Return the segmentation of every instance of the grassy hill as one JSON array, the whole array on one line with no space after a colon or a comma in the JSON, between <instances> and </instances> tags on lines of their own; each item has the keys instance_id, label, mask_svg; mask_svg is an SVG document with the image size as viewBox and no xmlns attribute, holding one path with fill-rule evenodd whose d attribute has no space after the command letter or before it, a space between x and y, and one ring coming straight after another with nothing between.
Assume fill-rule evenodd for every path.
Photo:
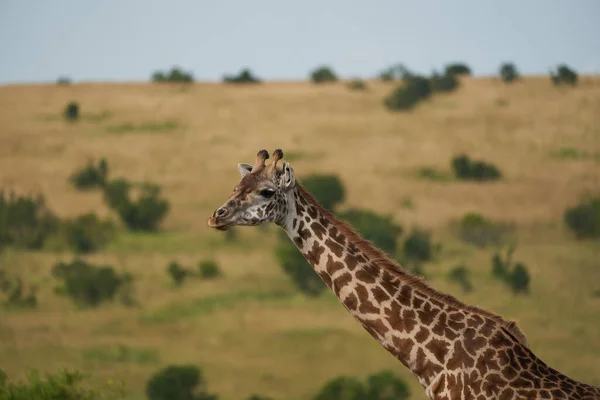
<instances>
[{"instance_id":1,"label":"grassy hill","mask_svg":"<svg viewBox=\"0 0 600 400\"><path fill-rule=\"evenodd\" d=\"M414 226L430 229L442 250L436 261L424 266L433 287L517 321L527 335L532 350L548 364L577 379L600 386L600 244L596 241L577 241L562 222L564 209L577 203L583 193L600 193L600 78L584 77L577 88L554 88L548 78L528 78L511 86L494 79L464 79L457 93L435 96L409 113L388 113L381 102L394 86L371 81L367 92L349 91L344 83L318 86L307 83L270 83L252 86L194 84L189 86L150 84L80 84L69 86L0 86L0 188L26 193L44 193L51 209L66 217L90 211L111 215L98 192L81 193L71 187L67 178L90 158L107 157L112 175L160 183L172 209L158 234L130 234L123 229L107 249L89 257L91 261L109 263L134 275L139 309L113 305L80 311L66 299L53 294L52 264L73 258L69 252L54 250L27 252L10 249L0 256L0 266L39 286L39 309L32 311L0 311L0 366L11 376L20 376L32 367L46 372L69 366L90 373L96 382L123 378L134 399L142 399L146 379L163 365L181 363L201 365L211 390L225 399L242 399L255 392L283 400L306 399L331 378L341 375L363 377L383 369L394 369L411 384L415 399L426 398L414 378L361 328L329 292L316 300L300 296L275 261L276 227L240 229L237 239L228 242L222 233L208 229L206 221L238 181L237 162L253 163L257 150L282 148L300 178L314 172L336 173L348 188L344 207L361 207L392 215L407 231ZM532 277L530 296L516 296L490 276L492 249L480 250L459 240L451 224L469 211L516 225L517 258L528 266ZM426 167L449 173L451 157L462 152L497 165L505 176L501 182L481 184L419 178L418 169ZM224 278L172 288L164 269L172 259L190 265L212 256L223 268ZM472 270L475 291L466 293L447 279L447 271L460 262ZM82 120L74 124L63 121L60 113L70 100L81 105Z\"/></svg>"}]
</instances>

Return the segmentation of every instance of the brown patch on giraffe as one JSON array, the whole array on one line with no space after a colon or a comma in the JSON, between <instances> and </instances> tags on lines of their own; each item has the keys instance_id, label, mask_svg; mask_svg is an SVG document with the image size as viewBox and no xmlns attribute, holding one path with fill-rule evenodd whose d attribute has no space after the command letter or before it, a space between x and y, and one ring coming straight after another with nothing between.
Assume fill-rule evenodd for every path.
<instances>
[{"instance_id":1,"label":"brown patch on giraffe","mask_svg":"<svg viewBox=\"0 0 600 400\"><path fill-rule=\"evenodd\" d=\"M352 276L350 273L346 272L347 273L342 274L333 280L333 289L335 293L338 298L340 297L340 290L345 286L352 281Z\"/></svg>"},{"instance_id":2,"label":"brown patch on giraffe","mask_svg":"<svg viewBox=\"0 0 600 400\"><path fill-rule=\"evenodd\" d=\"M458 340L454 342L453 351L452 357L448 360L447 367L448 369L452 370L460 368L470 368L474 366L474 360L468 353L465 349L462 342Z\"/></svg>"},{"instance_id":3,"label":"brown patch on giraffe","mask_svg":"<svg viewBox=\"0 0 600 400\"><path fill-rule=\"evenodd\" d=\"M418 341L416 342L423 343L428 338L430 333L429 330L423 327L421 327L419 331L416 333L415 338Z\"/></svg>"},{"instance_id":4,"label":"brown patch on giraffe","mask_svg":"<svg viewBox=\"0 0 600 400\"><path fill-rule=\"evenodd\" d=\"M294 237L293 241L298 248L302 249L303 247L303 241L301 237L297 236L295 237Z\"/></svg>"},{"instance_id":5,"label":"brown patch on giraffe","mask_svg":"<svg viewBox=\"0 0 600 400\"><path fill-rule=\"evenodd\" d=\"M478 358L475 367L481 375L483 375L492 370L501 370L501 368L498 364L498 362L495 356L498 353L492 348L487 348Z\"/></svg>"},{"instance_id":6,"label":"brown patch on giraffe","mask_svg":"<svg viewBox=\"0 0 600 400\"><path fill-rule=\"evenodd\" d=\"M425 302L425 303L422 308L423 309L417 310L417 313L421 322L422 323L428 326L432 324L434 319L438 315L439 311L439 310L432 308L429 302Z\"/></svg>"},{"instance_id":7,"label":"brown patch on giraffe","mask_svg":"<svg viewBox=\"0 0 600 400\"><path fill-rule=\"evenodd\" d=\"M514 390L509 387L504 389L503 389L499 395L499 400L511 400L515 397L516 393L515 394Z\"/></svg>"},{"instance_id":8,"label":"brown patch on giraffe","mask_svg":"<svg viewBox=\"0 0 600 400\"><path fill-rule=\"evenodd\" d=\"M371 289L371 294L372 292L374 298L377 302L381 304L381 303L390 299L391 298L383 289L378 286L375 286L375 287Z\"/></svg>"},{"instance_id":9,"label":"brown patch on giraffe","mask_svg":"<svg viewBox=\"0 0 600 400\"><path fill-rule=\"evenodd\" d=\"M432 328L432 331L437 335L448 338L449 340L453 340L457 338L460 334L455 330L453 330L451 325L447 321L447 314L441 312L436 323Z\"/></svg>"},{"instance_id":10,"label":"brown patch on giraffe","mask_svg":"<svg viewBox=\"0 0 600 400\"><path fill-rule=\"evenodd\" d=\"M415 311L408 309L403 309L398 302L392 301L389 308L385 308L384 312L389 323L392 328L401 332L411 332L417 324Z\"/></svg>"},{"instance_id":11,"label":"brown patch on giraffe","mask_svg":"<svg viewBox=\"0 0 600 400\"><path fill-rule=\"evenodd\" d=\"M358 297L359 301L359 311L364 314L379 314L380 312L379 308L375 305L369 300L369 293L366 287L360 284L358 284L356 288L356 293Z\"/></svg>"},{"instance_id":12,"label":"brown patch on giraffe","mask_svg":"<svg viewBox=\"0 0 600 400\"><path fill-rule=\"evenodd\" d=\"M478 332L472 328L468 328L463 335L463 339L465 348L471 355L475 356L478 351L488 343L485 337L479 336Z\"/></svg>"},{"instance_id":13,"label":"brown patch on giraffe","mask_svg":"<svg viewBox=\"0 0 600 400\"><path fill-rule=\"evenodd\" d=\"M418 309L420 309L423 305L425 301L422 298L415 296L412 299L412 304L413 308ZM408 286L407 284L406 286Z\"/></svg>"},{"instance_id":14,"label":"brown patch on giraffe","mask_svg":"<svg viewBox=\"0 0 600 400\"><path fill-rule=\"evenodd\" d=\"M341 245L345 245L345 239L344 235L340 232L338 228L334 226L332 226L329 230L328 234L333 240Z\"/></svg>"},{"instance_id":15,"label":"brown patch on giraffe","mask_svg":"<svg viewBox=\"0 0 600 400\"><path fill-rule=\"evenodd\" d=\"M335 261L331 255L328 255L327 258L326 269L329 275L332 276L338 271L344 269L344 265L340 262L339 261Z\"/></svg>"},{"instance_id":16,"label":"brown patch on giraffe","mask_svg":"<svg viewBox=\"0 0 600 400\"><path fill-rule=\"evenodd\" d=\"M313 244L312 249L305 254L305 258L313 265L318 265L320 261L321 255L325 252L325 248L320 245L315 241Z\"/></svg>"},{"instance_id":17,"label":"brown patch on giraffe","mask_svg":"<svg viewBox=\"0 0 600 400\"><path fill-rule=\"evenodd\" d=\"M388 349L398 359L406 366L408 367L407 360L409 360L410 356L414 343L412 339L404 338L399 338L395 336L391 339L395 347Z\"/></svg>"},{"instance_id":18,"label":"brown patch on giraffe","mask_svg":"<svg viewBox=\"0 0 600 400\"><path fill-rule=\"evenodd\" d=\"M443 364L444 361L450 345L448 342L434 338L432 338L425 346L434 356L438 363Z\"/></svg>"},{"instance_id":19,"label":"brown patch on giraffe","mask_svg":"<svg viewBox=\"0 0 600 400\"><path fill-rule=\"evenodd\" d=\"M442 366L432 363L427 357L423 349L419 347L416 353L416 359L413 371L418 376L425 376L436 375L442 371Z\"/></svg>"},{"instance_id":20,"label":"brown patch on giraffe","mask_svg":"<svg viewBox=\"0 0 600 400\"><path fill-rule=\"evenodd\" d=\"M355 275L357 279L358 280L365 283L370 284L375 283L376 281L376 276L372 273L366 268L360 268L356 271Z\"/></svg>"},{"instance_id":21,"label":"brown patch on giraffe","mask_svg":"<svg viewBox=\"0 0 600 400\"><path fill-rule=\"evenodd\" d=\"M314 233L320 241L324 237L326 233L326 228L325 230L324 226L319 223L315 222L313 222L310 226Z\"/></svg>"},{"instance_id":22,"label":"brown patch on giraffe","mask_svg":"<svg viewBox=\"0 0 600 400\"><path fill-rule=\"evenodd\" d=\"M350 271L352 271L357 267L358 263L356 257L350 254L347 254L344 260L345 263L347 267Z\"/></svg>"},{"instance_id":23,"label":"brown patch on giraffe","mask_svg":"<svg viewBox=\"0 0 600 400\"><path fill-rule=\"evenodd\" d=\"M328 247L338 258L341 258L343 254L343 247L341 246L337 243L328 238L328 239L325 240L324 245Z\"/></svg>"},{"instance_id":24,"label":"brown patch on giraffe","mask_svg":"<svg viewBox=\"0 0 600 400\"><path fill-rule=\"evenodd\" d=\"M320 214L327 219L330 227L336 227L345 238L348 243L348 248L354 246L371 261L390 274L394 276L402 282L409 285L416 291L443 303L459 308L470 314L489 318L503 326L507 329L512 332L518 341L525 345L524 336L517 333L521 331L510 326L510 322L504 320L499 316L490 312L477 307L467 305L461 302L451 295L441 293L432 288L420 278L409 274L399 265L390 259L384 252L377 248L370 242L364 239L347 223L339 220L329 211L320 206L311 194L298 183L299 201L307 206L308 212L314 219ZM398 280L393 284L398 285Z\"/></svg>"},{"instance_id":25,"label":"brown patch on giraffe","mask_svg":"<svg viewBox=\"0 0 600 400\"><path fill-rule=\"evenodd\" d=\"M351 292L344 300L344 303L347 308L353 311L357 310L358 304L358 299L355 294Z\"/></svg>"},{"instance_id":26,"label":"brown patch on giraffe","mask_svg":"<svg viewBox=\"0 0 600 400\"><path fill-rule=\"evenodd\" d=\"M297 232L301 239L302 238L305 242L311 235L311 234L309 230L304 228L305 227L305 223L304 221L300 221L299 226Z\"/></svg>"}]
</instances>

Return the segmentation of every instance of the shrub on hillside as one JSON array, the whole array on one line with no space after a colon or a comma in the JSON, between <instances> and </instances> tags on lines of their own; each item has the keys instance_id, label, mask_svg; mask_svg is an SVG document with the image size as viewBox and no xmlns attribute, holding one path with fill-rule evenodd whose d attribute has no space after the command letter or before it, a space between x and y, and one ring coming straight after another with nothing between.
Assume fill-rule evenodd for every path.
<instances>
[{"instance_id":1,"label":"shrub on hillside","mask_svg":"<svg viewBox=\"0 0 600 400\"><path fill-rule=\"evenodd\" d=\"M61 77L57 78L57 82L56 80L57 85L70 85L72 82L70 78L66 76L59 76Z\"/></svg>"},{"instance_id":2,"label":"shrub on hillside","mask_svg":"<svg viewBox=\"0 0 600 400\"><path fill-rule=\"evenodd\" d=\"M312 194L321 206L331 211L335 210L335 206L344 201L345 197L345 189L343 183L336 175L330 174L314 174L302 179L302 184L308 192Z\"/></svg>"},{"instance_id":3,"label":"shrub on hillside","mask_svg":"<svg viewBox=\"0 0 600 400\"><path fill-rule=\"evenodd\" d=\"M80 115L80 111L78 103L74 102L69 102L66 106L63 112L63 115L66 120L71 122L76 121L78 120Z\"/></svg>"},{"instance_id":4,"label":"shrub on hillside","mask_svg":"<svg viewBox=\"0 0 600 400\"><path fill-rule=\"evenodd\" d=\"M247 400L274 400L270 397L269 397L261 395L255 394L251 394L253 395L249 396Z\"/></svg>"},{"instance_id":5,"label":"shrub on hillside","mask_svg":"<svg viewBox=\"0 0 600 400\"><path fill-rule=\"evenodd\" d=\"M95 213L92 212L70 219L65 220L62 228L68 245L78 253L90 253L101 249L114 237L115 231L115 227L109 219L103 220L99 219Z\"/></svg>"},{"instance_id":6,"label":"shrub on hillside","mask_svg":"<svg viewBox=\"0 0 600 400\"><path fill-rule=\"evenodd\" d=\"M216 278L222 275L221 271L218 264L214 260L210 259L202 260L198 265L198 276L202 279L211 279Z\"/></svg>"},{"instance_id":7,"label":"shrub on hillside","mask_svg":"<svg viewBox=\"0 0 600 400\"><path fill-rule=\"evenodd\" d=\"M550 71L551 81L556 85L566 84L569 85L577 85L578 74L572 69L565 64L560 64L557 68L556 72Z\"/></svg>"},{"instance_id":8,"label":"shrub on hillside","mask_svg":"<svg viewBox=\"0 0 600 400\"><path fill-rule=\"evenodd\" d=\"M526 265L520 262L513 263L512 258L515 248L512 247L507 250L506 256L503 258L500 253L496 252L492 258L492 276L506 284L515 294L522 293L526 294L529 293L529 286L531 279Z\"/></svg>"},{"instance_id":9,"label":"shrub on hillside","mask_svg":"<svg viewBox=\"0 0 600 400\"><path fill-rule=\"evenodd\" d=\"M0 293L4 299L3 299L2 304L7 308L16 308L20 309L29 308L36 308L38 304L37 296L36 293L37 291L35 287L31 286L26 291L22 279L17 276L11 276L4 270L0 269Z\"/></svg>"},{"instance_id":10,"label":"shrub on hillside","mask_svg":"<svg viewBox=\"0 0 600 400\"><path fill-rule=\"evenodd\" d=\"M372 242L378 247L388 254L394 254L397 247L397 238L402 234L402 227L393 222L392 217L379 215L369 210L365 210L353 208L339 214L340 218L347 221L363 238Z\"/></svg>"},{"instance_id":11,"label":"shrub on hillside","mask_svg":"<svg viewBox=\"0 0 600 400\"><path fill-rule=\"evenodd\" d=\"M13 246L28 249L38 249L42 248L46 240L59 229L60 223L59 219L46 207L44 198L41 194L36 196L16 195L12 193L8 195L0 189L0 249L5 246Z\"/></svg>"},{"instance_id":12,"label":"shrub on hillside","mask_svg":"<svg viewBox=\"0 0 600 400\"><path fill-rule=\"evenodd\" d=\"M407 80L411 78L414 74L403 64L397 64L389 67L379 73L379 78L384 81Z\"/></svg>"},{"instance_id":13,"label":"shrub on hillside","mask_svg":"<svg viewBox=\"0 0 600 400\"><path fill-rule=\"evenodd\" d=\"M357 78L353 79L348 82L348 87L350 90L357 91L363 91L367 89L367 85L365 81Z\"/></svg>"},{"instance_id":14,"label":"shrub on hillside","mask_svg":"<svg viewBox=\"0 0 600 400\"><path fill-rule=\"evenodd\" d=\"M410 389L407 383L390 371L381 371L381 372L373 374L367 377L366 384L366 400L406 400L410 398Z\"/></svg>"},{"instance_id":15,"label":"shrub on hillside","mask_svg":"<svg viewBox=\"0 0 600 400\"><path fill-rule=\"evenodd\" d=\"M498 168L492 164L477 160L472 160L464 153L453 158L451 162L451 167L456 178L463 180L473 180L481 182L485 181L498 180L502 176Z\"/></svg>"},{"instance_id":16,"label":"shrub on hillside","mask_svg":"<svg viewBox=\"0 0 600 400\"><path fill-rule=\"evenodd\" d=\"M126 274L118 274L112 266L91 264L81 259L75 259L69 263L61 262L56 263L53 267L52 272L53 277L62 282L62 286L57 287L57 293L63 293L67 296L76 304L82 307L95 307L104 302L113 301L124 283L132 278Z\"/></svg>"},{"instance_id":17,"label":"shrub on hillside","mask_svg":"<svg viewBox=\"0 0 600 400\"><path fill-rule=\"evenodd\" d=\"M592 238L596 238L600 237L600 196L582 200L579 204L567 209L564 213L563 218L565 223L574 233L578 239Z\"/></svg>"},{"instance_id":18,"label":"shrub on hillside","mask_svg":"<svg viewBox=\"0 0 600 400\"><path fill-rule=\"evenodd\" d=\"M197 367L192 365L170 365L156 372L147 382L145 391L146 395L149 400L218 400L217 395L207 393L206 388L207 384L201 370Z\"/></svg>"},{"instance_id":19,"label":"shrub on hillside","mask_svg":"<svg viewBox=\"0 0 600 400\"><path fill-rule=\"evenodd\" d=\"M443 76L436 73L434 73L430 79L431 84L431 88L433 92L438 92L442 93L447 92L451 92L457 89L459 85L458 79L455 74L450 73L446 72Z\"/></svg>"},{"instance_id":20,"label":"shrub on hillside","mask_svg":"<svg viewBox=\"0 0 600 400\"><path fill-rule=\"evenodd\" d=\"M356 378L345 376L340 376L326 383L315 397L313 397L313 400L366 400L366 391L363 384Z\"/></svg>"},{"instance_id":21,"label":"shrub on hillside","mask_svg":"<svg viewBox=\"0 0 600 400\"><path fill-rule=\"evenodd\" d=\"M178 287L182 285L187 277L193 275L191 271L175 261L173 261L167 265L167 273L173 282L174 285Z\"/></svg>"},{"instance_id":22,"label":"shrub on hillside","mask_svg":"<svg viewBox=\"0 0 600 400\"><path fill-rule=\"evenodd\" d=\"M133 185L124 179L113 180L105 187L104 194L104 198L107 205L117 212L122 222L130 229L134 231L155 231L162 220L168 212L170 207L168 200L160 197L161 189L159 185L147 183L140 186L138 196L131 196L130 191Z\"/></svg>"},{"instance_id":23,"label":"shrub on hillside","mask_svg":"<svg viewBox=\"0 0 600 400\"><path fill-rule=\"evenodd\" d=\"M319 275L314 270L296 246L286 238L281 237L275 249L275 257L285 273L289 276L295 286L303 293L309 296L317 296L327 287Z\"/></svg>"},{"instance_id":24,"label":"shrub on hillside","mask_svg":"<svg viewBox=\"0 0 600 400\"><path fill-rule=\"evenodd\" d=\"M168 72L157 71L152 75L151 80L154 82L170 82L189 83L194 81L193 76L191 72L186 72L182 70L178 67L172 67L170 71Z\"/></svg>"},{"instance_id":25,"label":"shrub on hillside","mask_svg":"<svg viewBox=\"0 0 600 400\"><path fill-rule=\"evenodd\" d=\"M28 373L25 381L10 381L4 372L0 369L0 399L5 400L100 400L109 399L116 400L125 398L125 393L122 387L111 386L102 391L91 389L88 384L84 382L84 375L77 371L62 370L61 372L54 374L47 374L42 378L37 371L32 370Z\"/></svg>"},{"instance_id":26,"label":"shrub on hillside","mask_svg":"<svg viewBox=\"0 0 600 400\"><path fill-rule=\"evenodd\" d=\"M391 111L408 110L412 109L421 101L429 98L432 92L431 83L429 79L416 75L409 78L405 79L403 84L397 87L384 101L385 106Z\"/></svg>"},{"instance_id":27,"label":"shrub on hillside","mask_svg":"<svg viewBox=\"0 0 600 400\"><path fill-rule=\"evenodd\" d=\"M506 62L501 65L499 70L499 74L504 83L511 83L518 79L519 75L518 71L516 67L513 63Z\"/></svg>"},{"instance_id":28,"label":"shrub on hillside","mask_svg":"<svg viewBox=\"0 0 600 400\"><path fill-rule=\"evenodd\" d=\"M497 245L505 241L507 235L513 230L513 227L508 224L496 222L486 218L477 213L467 213L461 218L459 225L459 235L461 239L478 247L482 248L491 245Z\"/></svg>"},{"instance_id":29,"label":"shrub on hillside","mask_svg":"<svg viewBox=\"0 0 600 400\"><path fill-rule=\"evenodd\" d=\"M239 84L248 83L259 83L262 81L255 76L250 70L246 68L240 71L238 75L225 75L222 80L227 83L241 83Z\"/></svg>"},{"instance_id":30,"label":"shrub on hillside","mask_svg":"<svg viewBox=\"0 0 600 400\"><path fill-rule=\"evenodd\" d=\"M326 66L321 66L311 72L310 77L313 82L318 84L321 83L334 82L338 80L338 78L334 72L330 67Z\"/></svg>"},{"instance_id":31,"label":"shrub on hillside","mask_svg":"<svg viewBox=\"0 0 600 400\"><path fill-rule=\"evenodd\" d=\"M418 229L413 229L409 236L404 239L402 248L404 257L409 261L415 261L419 262L428 261L433 258L434 250L434 246L431 241L431 232Z\"/></svg>"},{"instance_id":32,"label":"shrub on hillside","mask_svg":"<svg viewBox=\"0 0 600 400\"><path fill-rule=\"evenodd\" d=\"M464 63L450 63L452 64L448 64L445 68L445 74L448 75L469 75L473 74L469 66Z\"/></svg>"},{"instance_id":33,"label":"shrub on hillside","mask_svg":"<svg viewBox=\"0 0 600 400\"><path fill-rule=\"evenodd\" d=\"M108 165L106 159L104 158L99 160L97 167L92 160L88 161L87 165L77 170L70 176L69 180L75 188L84 190L94 188L100 188L104 187L107 181L108 173Z\"/></svg>"},{"instance_id":34,"label":"shrub on hillside","mask_svg":"<svg viewBox=\"0 0 600 400\"><path fill-rule=\"evenodd\" d=\"M473 289L473 287L469 277L470 273L466 266L462 265L457 265L450 270L448 274L448 279L460 285L464 292L471 292Z\"/></svg>"}]
</instances>

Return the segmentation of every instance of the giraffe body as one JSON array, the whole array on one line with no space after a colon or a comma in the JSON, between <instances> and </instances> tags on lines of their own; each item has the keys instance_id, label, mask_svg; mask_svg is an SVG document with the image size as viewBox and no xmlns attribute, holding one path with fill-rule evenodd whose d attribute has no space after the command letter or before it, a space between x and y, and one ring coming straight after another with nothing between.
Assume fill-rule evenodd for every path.
<instances>
[{"instance_id":1,"label":"giraffe body","mask_svg":"<svg viewBox=\"0 0 600 400\"><path fill-rule=\"evenodd\" d=\"M258 155L255 167L240 163L239 168L243 178L227 203L216 211L209 221L210 226L221 229L234 225L255 225L267 221L276 223L283 229L323 280L357 321L388 351L414 373L430 399L600 399L600 389L574 380L549 367L531 352L527 345L526 338L514 322L504 320L499 316L479 308L465 305L453 297L436 291L417 277L410 274L369 242L364 240L348 225L320 206L312 196L298 184L288 163L280 171L275 164L284 156L279 149L274 152L274 161L266 168L267 152L263 150Z\"/></svg>"}]
</instances>

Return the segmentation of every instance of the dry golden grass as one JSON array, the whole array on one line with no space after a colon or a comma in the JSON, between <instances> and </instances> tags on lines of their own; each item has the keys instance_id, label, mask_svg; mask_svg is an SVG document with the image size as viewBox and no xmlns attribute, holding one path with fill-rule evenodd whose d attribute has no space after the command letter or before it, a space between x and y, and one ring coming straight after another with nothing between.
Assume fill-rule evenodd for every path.
<instances>
[{"instance_id":1,"label":"dry golden grass","mask_svg":"<svg viewBox=\"0 0 600 400\"><path fill-rule=\"evenodd\" d=\"M385 368L394 369L410 383L416 400L425 398L415 379L362 330L329 293L319 299L306 299L296 293L273 259L274 230L244 229L232 244L206 226L206 219L225 199L238 179L237 162L253 162L257 150L283 148L299 177L316 171L337 173L348 187L345 206L359 206L390 214L407 228L414 225L431 229L444 248L437 262L425 266L434 287L520 322L535 353L552 366L579 380L600 385L600 297L591 294L600 289L599 242L577 242L562 225L562 212L583 194L600 190L600 78L584 77L579 88L552 88L548 78L530 78L509 87L494 79L465 79L456 94L436 96L410 113L389 113L381 102L392 86L371 81L367 92L350 92L343 83L316 87L308 83L270 83L248 87L219 85L81 84L70 86L8 86L0 88L0 188L44 193L51 208L64 217L91 211L109 215L98 193L80 193L69 185L67 177L89 158L107 157L111 175L160 183L173 208L158 235L123 234L106 250L89 258L133 273L142 309L127 309L117 305L82 311L55 295L49 272L54 262L72 257L66 253L9 251L0 258L3 266L39 286L40 309L30 312L0 312L0 367L16 377L33 367L50 371L62 366L90 372L95 380L124 379L134 398L143 398L144 383L155 370L172 362L202 365L211 390L228 399L241 399L255 391L279 399L305 399L329 379L344 374L362 377ZM447 224L470 210L516 224L519 244L516 257L527 264L532 275L532 295L518 298L489 278L491 250L476 250L455 239ZM450 158L460 152L495 163L506 176L502 182L484 185L415 179L415 169L426 166L448 171ZM164 266L174 258L189 266L206 257L215 257L226 275L219 281L190 283L177 291L169 285ZM91 348L120 345L156 352L160 362L100 362L84 356ZM448 269L462 261L473 271L475 291L465 295L445 278ZM72 125L63 121L60 112L71 99L80 103L84 119ZM591 156L565 159L553 155L572 148ZM408 198L414 207L405 207Z\"/></svg>"}]
</instances>

